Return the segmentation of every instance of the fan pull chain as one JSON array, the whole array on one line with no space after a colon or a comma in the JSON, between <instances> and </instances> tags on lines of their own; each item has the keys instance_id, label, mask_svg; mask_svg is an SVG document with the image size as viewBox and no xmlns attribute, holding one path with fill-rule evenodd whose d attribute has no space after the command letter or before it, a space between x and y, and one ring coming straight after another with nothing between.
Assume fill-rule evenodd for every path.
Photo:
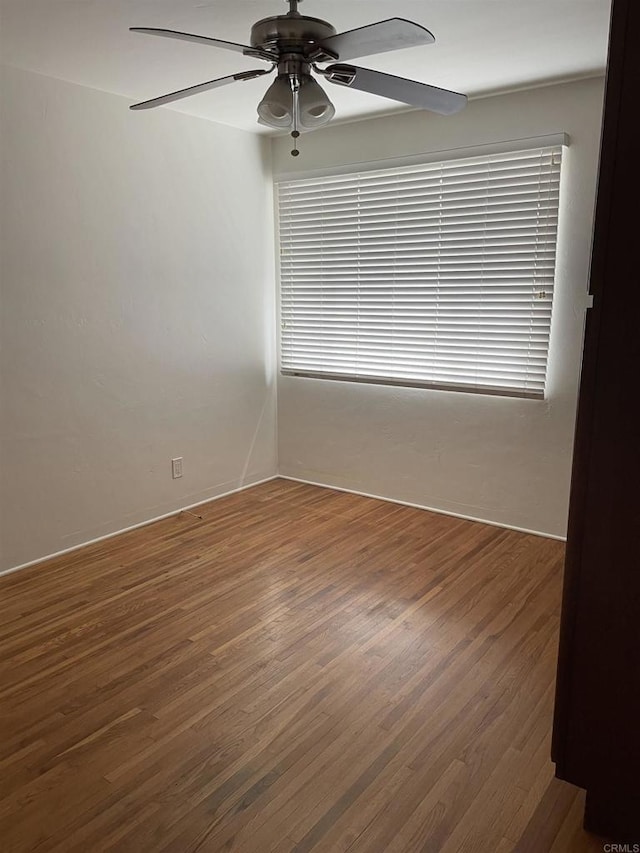
<instances>
[{"instance_id":1,"label":"fan pull chain","mask_svg":"<svg viewBox=\"0 0 640 853\"><path fill-rule=\"evenodd\" d=\"M291 134L294 146L290 154L295 157L299 156L300 152L297 146L297 141L300 136L300 133L298 129L299 119L299 103L300 81L297 74L290 74L290 81L293 97L293 130Z\"/></svg>"}]
</instances>

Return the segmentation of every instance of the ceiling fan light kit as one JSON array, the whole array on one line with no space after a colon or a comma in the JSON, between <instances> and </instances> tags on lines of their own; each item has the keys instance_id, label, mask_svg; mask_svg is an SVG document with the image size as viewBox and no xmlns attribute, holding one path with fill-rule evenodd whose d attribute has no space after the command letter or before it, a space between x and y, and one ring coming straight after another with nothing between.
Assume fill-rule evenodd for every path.
<instances>
[{"instance_id":1,"label":"ceiling fan light kit","mask_svg":"<svg viewBox=\"0 0 640 853\"><path fill-rule=\"evenodd\" d=\"M294 110L294 89L289 75L280 73L268 90L258 107L260 123L276 128L287 128L293 126ZM312 129L328 123L335 114L335 108L324 91L310 75L301 74L299 78L298 103L298 124L305 129Z\"/></svg>"},{"instance_id":2,"label":"ceiling fan light kit","mask_svg":"<svg viewBox=\"0 0 640 853\"><path fill-rule=\"evenodd\" d=\"M330 83L370 93L412 106L446 115L457 112L466 105L467 99L464 95L408 79L347 64L344 60L410 47L431 44L435 39L428 29L398 17L339 34L330 23L317 18L301 15L297 7L302 0L287 0L290 8L287 14L266 18L252 25L250 46L176 31L153 28L131 28L136 32L205 44L237 52L270 63L270 69L255 69L223 77L133 105L130 109L139 110L155 107L234 82L251 79L275 72L277 76L258 106L258 123L278 129L290 128L294 144L292 155L298 156L297 141L302 130L310 130L327 124L335 116L335 108L328 96L311 74L316 73Z\"/></svg>"}]
</instances>

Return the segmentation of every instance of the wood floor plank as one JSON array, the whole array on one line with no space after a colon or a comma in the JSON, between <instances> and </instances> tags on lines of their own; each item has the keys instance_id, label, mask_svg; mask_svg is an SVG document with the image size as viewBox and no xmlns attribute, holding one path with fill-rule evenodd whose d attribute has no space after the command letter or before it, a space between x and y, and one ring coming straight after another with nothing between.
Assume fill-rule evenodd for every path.
<instances>
[{"instance_id":1,"label":"wood floor plank","mask_svg":"<svg viewBox=\"0 0 640 853\"><path fill-rule=\"evenodd\" d=\"M601 849L600 842L580 829L582 799L576 790L554 780L549 753L563 549L559 542L305 484L275 480L198 508L199 519L187 512L0 579L0 850L4 853L114 851L121 853L267 853L496 853L580 853Z\"/></svg>"}]
</instances>

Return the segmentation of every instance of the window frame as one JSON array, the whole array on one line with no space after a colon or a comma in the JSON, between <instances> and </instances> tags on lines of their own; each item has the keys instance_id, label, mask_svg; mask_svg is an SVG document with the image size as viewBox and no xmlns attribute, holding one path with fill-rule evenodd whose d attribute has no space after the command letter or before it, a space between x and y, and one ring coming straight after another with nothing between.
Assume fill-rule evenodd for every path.
<instances>
[{"instance_id":1,"label":"window frame","mask_svg":"<svg viewBox=\"0 0 640 853\"><path fill-rule=\"evenodd\" d=\"M283 325L282 302L281 245L278 187L280 183L395 169L495 155L522 152L539 148L561 147L563 160L570 141L568 134L561 132L539 136L514 139L480 145L425 152L406 157L347 163L313 170L301 170L279 173L274 182L274 195L277 297L277 351L278 373L289 378L314 379L330 381L441 391L513 398L544 402L547 398L547 388L549 377L549 358L552 350L553 316L558 278L559 237L563 218L563 183L564 168L560 169L559 183L558 222L556 232L556 249L554 261L554 294L552 299L550 325L546 351L545 382L543 392L509 388L491 388L462 383L450 383L443 381L337 373L318 372L282 367L282 337Z\"/></svg>"}]
</instances>

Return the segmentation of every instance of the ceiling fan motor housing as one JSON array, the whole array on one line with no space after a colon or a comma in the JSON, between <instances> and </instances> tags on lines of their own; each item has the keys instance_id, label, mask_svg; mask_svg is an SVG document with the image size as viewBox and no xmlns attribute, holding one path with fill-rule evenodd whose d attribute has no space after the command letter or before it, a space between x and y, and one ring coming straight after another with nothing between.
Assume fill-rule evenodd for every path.
<instances>
[{"instance_id":1,"label":"ceiling fan motor housing","mask_svg":"<svg viewBox=\"0 0 640 853\"><path fill-rule=\"evenodd\" d=\"M251 46L272 51L276 49L281 53L302 52L310 45L320 42L336 34L336 29L329 23L320 19L299 15L295 16L283 15L263 19L254 24L251 31Z\"/></svg>"}]
</instances>

